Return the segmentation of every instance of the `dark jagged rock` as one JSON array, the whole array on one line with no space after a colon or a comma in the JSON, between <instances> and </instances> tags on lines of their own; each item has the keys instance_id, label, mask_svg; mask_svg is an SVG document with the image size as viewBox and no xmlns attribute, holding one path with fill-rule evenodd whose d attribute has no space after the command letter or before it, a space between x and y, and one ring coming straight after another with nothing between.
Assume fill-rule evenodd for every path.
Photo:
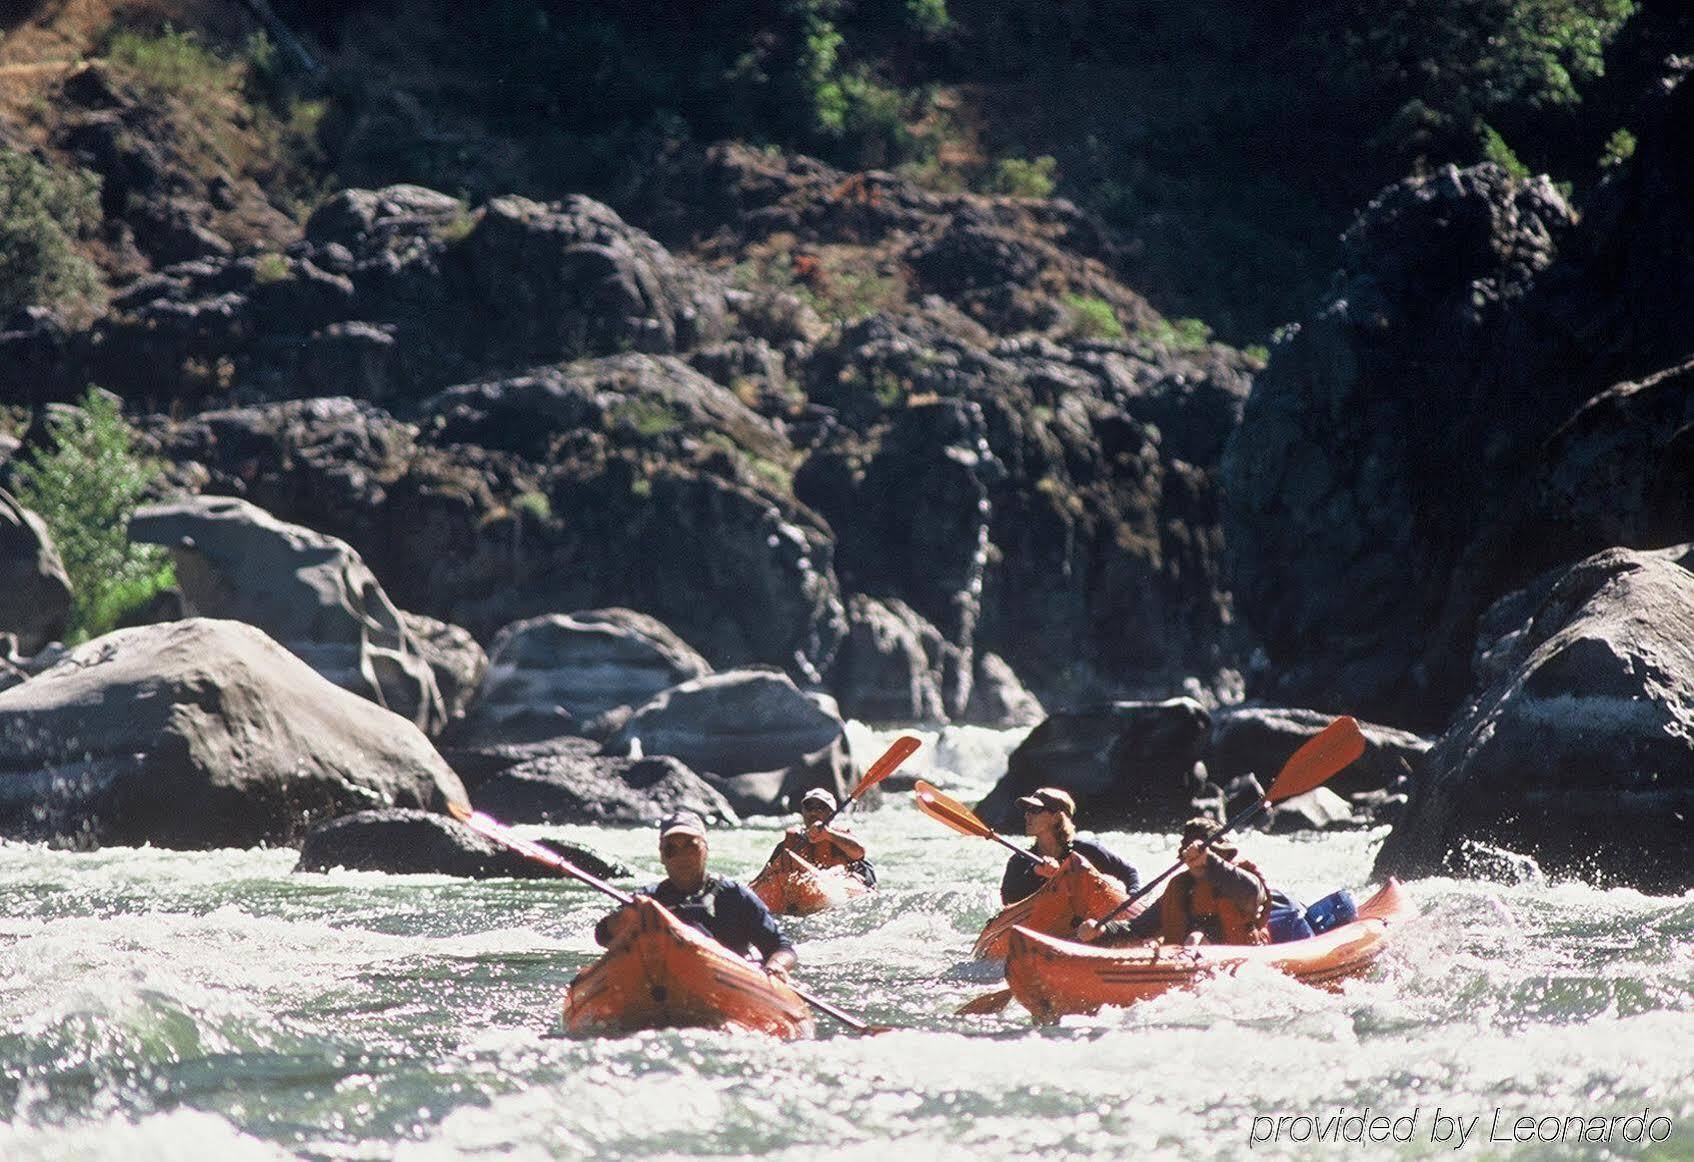
<instances>
[{"instance_id":1,"label":"dark jagged rock","mask_svg":"<svg viewBox=\"0 0 1694 1162\"><path fill-rule=\"evenodd\" d=\"M1545 179L1516 183L1494 167L1447 172L1390 186L1349 231L1336 293L1260 375L1227 464L1238 609L1266 641L1270 665L1266 695L1431 728L1445 722L1471 684L1467 664L1478 619L1493 601L1545 571L1615 544L1646 548L1694 537L1687 501L1685 420L1675 418L1680 371L1694 353L1686 320L1694 304L1694 229L1691 225L1694 81L1681 61L1638 114L1639 148L1589 196L1577 221ZM1626 479L1615 514L1589 487ZM1666 425L1624 435L1630 412Z\"/></svg>"},{"instance_id":2,"label":"dark jagged rock","mask_svg":"<svg viewBox=\"0 0 1694 1162\"><path fill-rule=\"evenodd\" d=\"M560 463L546 467L470 446L421 446L415 429L367 403L349 400L308 400L215 412L150 428L150 446L176 463L184 486L242 496L286 519L339 536L362 553L397 603L490 637L505 624L558 610L625 604L659 617L719 664L779 663L811 682L827 667L845 627L833 566L833 541L821 520L763 484L669 460L649 461L645 451L620 452L591 437ZM568 523L546 515L571 513Z\"/></svg>"},{"instance_id":3,"label":"dark jagged rock","mask_svg":"<svg viewBox=\"0 0 1694 1162\"><path fill-rule=\"evenodd\" d=\"M1682 891L1694 882L1687 856L1688 819L1694 811L1694 551L1686 546L1654 552L1607 550L1563 571L1501 654L1495 680L1479 693L1430 752L1405 813L1378 855L1379 874L1422 875L1462 869L1467 841L1533 856L1544 870L1659 891Z\"/></svg>"},{"instance_id":4,"label":"dark jagged rock","mask_svg":"<svg viewBox=\"0 0 1694 1162\"><path fill-rule=\"evenodd\" d=\"M412 809L387 809L364 811L329 820L306 834L295 872L324 872L336 869L404 874L433 874L472 878L561 878L561 872L487 838L449 816ZM587 848L548 839L543 843L589 874L604 879L626 878L634 874L630 869Z\"/></svg>"},{"instance_id":5,"label":"dark jagged rock","mask_svg":"<svg viewBox=\"0 0 1694 1162\"><path fill-rule=\"evenodd\" d=\"M917 291L948 297L992 328L1003 332L1050 326L1060 315L1065 294L1101 299L1130 327L1153 324L1158 317L1146 301L1112 277L1109 263L1117 256L1110 235L1095 218L1063 199L1024 199L936 193L887 172L844 173L808 157L771 156L739 144L677 150L649 169L645 183L624 202L627 212L671 245L711 249L732 240L739 246L783 236L809 247L845 245L879 248L912 273Z\"/></svg>"},{"instance_id":6,"label":"dark jagged rock","mask_svg":"<svg viewBox=\"0 0 1694 1162\"><path fill-rule=\"evenodd\" d=\"M433 422L437 439L444 443L473 443L487 448L514 452L539 463L550 459L554 442L578 429L597 429L626 442L641 442L675 449L681 438L699 439L713 432L751 454L785 464L792 454L786 439L728 390L673 356L622 354L533 369L521 376L454 387L420 405L424 419Z\"/></svg>"},{"instance_id":7,"label":"dark jagged rock","mask_svg":"<svg viewBox=\"0 0 1694 1162\"><path fill-rule=\"evenodd\" d=\"M1190 674L1215 675L1231 655L1216 496L1210 470L1166 454L1158 430L1127 411L1143 388L1129 350L1070 357L1054 344L1005 343L990 351L925 320L872 316L823 346L808 364L809 389L864 431L844 434L814 450L795 477L796 494L828 519L841 541L836 563L845 587L875 596L900 595L966 654L979 647L999 653L1037 689L1085 697L1123 689L1161 693ZM875 425L867 419L887 399L907 401Z\"/></svg>"},{"instance_id":8,"label":"dark jagged rock","mask_svg":"<svg viewBox=\"0 0 1694 1162\"><path fill-rule=\"evenodd\" d=\"M1276 698L1327 708L1351 709L1399 723L1437 720L1456 694L1455 659L1423 656L1460 551L1482 524L1502 470L1537 441L1582 397L1556 369L1562 353L1553 345L1511 364L1505 357L1506 322L1535 290L1572 227L1572 213L1548 181L1518 182L1492 166L1403 181L1377 198L1344 237L1345 264L1329 302L1293 338L1274 349L1223 461L1237 603L1270 652Z\"/></svg>"},{"instance_id":9,"label":"dark jagged rock","mask_svg":"<svg viewBox=\"0 0 1694 1162\"><path fill-rule=\"evenodd\" d=\"M63 638L68 622L72 597L72 586L46 524L36 513L22 507L11 494L0 489L0 632L14 636L17 650L31 656L49 642Z\"/></svg>"},{"instance_id":10,"label":"dark jagged rock","mask_svg":"<svg viewBox=\"0 0 1694 1162\"><path fill-rule=\"evenodd\" d=\"M491 308L484 360L495 365L521 365L582 353L602 353L625 347L644 352L669 353L722 337L726 326L722 291L713 280L674 257L645 233L629 227L608 206L574 195L557 204L545 205L513 196L489 201L465 245L471 296Z\"/></svg>"},{"instance_id":11,"label":"dark jagged rock","mask_svg":"<svg viewBox=\"0 0 1694 1162\"><path fill-rule=\"evenodd\" d=\"M937 641L941 635L910 608L898 601L883 602L857 594L848 601L848 630L831 673L831 684L843 716L878 723L945 722L939 659L932 662L926 649L926 634Z\"/></svg>"},{"instance_id":12,"label":"dark jagged rock","mask_svg":"<svg viewBox=\"0 0 1694 1162\"><path fill-rule=\"evenodd\" d=\"M510 823L653 824L680 811L694 812L705 819L733 824L739 820L726 798L678 759L667 755L638 758L568 754L534 759L511 768L477 787L476 805Z\"/></svg>"},{"instance_id":13,"label":"dark jagged rock","mask_svg":"<svg viewBox=\"0 0 1694 1162\"><path fill-rule=\"evenodd\" d=\"M572 736L557 736L530 743L493 742L462 744L457 739L458 723L443 737L440 753L467 787L474 792L484 784L505 771L530 762L557 756L569 759L585 759L599 754L603 743L596 740Z\"/></svg>"},{"instance_id":14,"label":"dark jagged rock","mask_svg":"<svg viewBox=\"0 0 1694 1162\"><path fill-rule=\"evenodd\" d=\"M588 723L616 709L640 707L665 689L712 672L707 661L658 620L623 608L538 617L506 626L494 642L488 675L473 707L454 735L455 745L475 747L501 742L535 742L562 735L582 735Z\"/></svg>"},{"instance_id":15,"label":"dark jagged rock","mask_svg":"<svg viewBox=\"0 0 1694 1162\"><path fill-rule=\"evenodd\" d=\"M184 849L293 843L320 820L375 805L443 809L448 801L464 802L464 787L413 723L327 681L256 628L236 622L194 619L117 631L73 649L51 668L0 695L0 834L79 846L151 844Z\"/></svg>"},{"instance_id":16,"label":"dark jagged rock","mask_svg":"<svg viewBox=\"0 0 1694 1162\"><path fill-rule=\"evenodd\" d=\"M48 307L33 306L17 309L0 324L0 389L9 401L26 406L68 401L87 385L76 381L71 369L72 338L63 319Z\"/></svg>"},{"instance_id":17,"label":"dark jagged rock","mask_svg":"<svg viewBox=\"0 0 1694 1162\"><path fill-rule=\"evenodd\" d=\"M1047 715L1039 700L1026 689L1008 664L995 653L979 653L975 659L971 695L962 719L969 724L992 727L1021 727L1038 725Z\"/></svg>"},{"instance_id":18,"label":"dark jagged rock","mask_svg":"<svg viewBox=\"0 0 1694 1162\"><path fill-rule=\"evenodd\" d=\"M357 552L339 539L280 521L254 505L235 498L202 496L139 508L128 525L131 540L167 547L188 609L193 615L238 620L258 627L332 681L406 717L428 733L438 733L447 718L434 673L402 617Z\"/></svg>"},{"instance_id":19,"label":"dark jagged rock","mask_svg":"<svg viewBox=\"0 0 1694 1162\"><path fill-rule=\"evenodd\" d=\"M606 744L607 754L672 755L703 775L717 776L713 782L740 814L780 814L806 790L821 786L844 799L853 773L842 720L827 700L802 693L785 674L772 670L742 670L704 676L667 690L640 708Z\"/></svg>"},{"instance_id":20,"label":"dark jagged rock","mask_svg":"<svg viewBox=\"0 0 1694 1162\"><path fill-rule=\"evenodd\" d=\"M130 396L197 405L231 379L251 392L275 397L352 395L380 401L419 397L491 372L626 350L666 353L721 339L727 331L723 291L714 277L673 256L603 205L578 196L549 206L519 198L498 198L475 211L454 199L419 187L400 186L377 190L343 190L313 214L303 239L278 254L229 258L167 204L153 230L163 272L128 288L90 335L88 374Z\"/></svg>"},{"instance_id":21,"label":"dark jagged rock","mask_svg":"<svg viewBox=\"0 0 1694 1162\"><path fill-rule=\"evenodd\" d=\"M1333 717L1312 710L1256 707L1223 708L1213 712L1213 725L1206 762L1211 777L1222 784L1252 771L1268 787L1293 753L1333 721ZM1404 731L1369 723L1360 724L1366 740L1366 753L1323 784L1342 797L1391 788L1406 780L1415 780L1432 741Z\"/></svg>"},{"instance_id":22,"label":"dark jagged rock","mask_svg":"<svg viewBox=\"0 0 1694 1162\"><path fill-rule=\"evenodd\" d=\"M1035 728L1010 756L1006 774L977 808L985 820L1004 831L1022 826L1015 799L1045 785L1059 787L1072 793L1077 802L1077 821L1085 826L1171 828L1192 814L1191 802L1196 791L1195 764L1204 760L1211 722L1208 712L1193 700L1184 698L1157 703L1124 702L1088 710L1053 714Z\"/></svg>"}]
</instances>

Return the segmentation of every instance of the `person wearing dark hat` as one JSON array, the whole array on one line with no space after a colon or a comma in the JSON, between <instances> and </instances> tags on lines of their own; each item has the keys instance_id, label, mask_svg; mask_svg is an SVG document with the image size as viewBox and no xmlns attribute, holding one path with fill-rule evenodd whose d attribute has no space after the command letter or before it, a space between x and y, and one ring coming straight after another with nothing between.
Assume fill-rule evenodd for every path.
<instances>
[{"instance_id":1,"label":"person wearing dark hat","mask_svg":"<svg viewBox=\"0 0 1694 1162\"><path fill-rule=\"evenodd\" d=\"M1121 882L1127 892L1133 893L1139 887L1139 874L1132 865L1095 841L1078 837L1074 820L1075 800L1069 793L1059 788L1044 787L1016 801L1023 812L1025 833L1036 840L1030 849L1039 859L1039 863L1018 855L1010 858L1002 878L1001 890L1002 902L1008 904L1030 895L1058 871L1062 863L1073 851L1083 856L1098 871Z\"/></svg>"},{"instance_id":2,"label":"person wearing dark hat","mask_svg":"<svg viewBox=\"0 0 1694 1162\"><path fill-rule=\"evenodd\" d=\"M1087 920L1078 927L1078 940L1115 946L1155 937L1168 944L1214 943L1235 944L1269 944L1268 919L1273 895L1264 877L1253 863L1241 857L1234 843L1226 839L1206 846L1219 824L1204 816L1191 819L1182 828L1178 852L1185 868L1169 882L1157 906L1132 919L1100 925Z\"/></svg>"},{"instance_id":3,"label":"person wearing dark hat","mask_svg":"<svg viewBox=\"0 0 1694 1162\"><path fill-rule=\"evenodd\" d=\"M843 867L872 887L876 882L876 875L863 844L843 826L830 824L837 810L837 801L831 792L822 788L813 788L800 800L801 826L789 828L769 857L773 861L785 848L819 868Z\"/></svg>"},{"instance_id":4,"label":"person wearing dark hat","mask_svg":"<svg viewBox=\"0 0 1694 1162\"><path fill-rule=\"evenodd\" d=\"M710 936L736 954L759 961L773 975L785 978L798 960L793 948L764 904L741 883L707 872L708 847L705 823L697 814L683 812L666 819L660 827L659 851L666 875L662 882L637 892L655 899L680 920ZM595 928L595 938L603 946L610 944L616 931L621 909L602 919Z\"/></svg>"}]
</instances>

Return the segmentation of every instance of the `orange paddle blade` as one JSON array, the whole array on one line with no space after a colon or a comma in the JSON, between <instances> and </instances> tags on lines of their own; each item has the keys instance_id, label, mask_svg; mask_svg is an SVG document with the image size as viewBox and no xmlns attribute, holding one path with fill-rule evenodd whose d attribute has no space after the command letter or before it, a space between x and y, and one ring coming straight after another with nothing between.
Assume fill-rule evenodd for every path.
<instances>
[{"instance_id":1,"label":"orange paddle blade","mask_svg":"<svg viewBox=\"0 0 1694 1162\"><path fill-rule=\"evenodd\" d=\"M1264 797L1267 802L1275 803L1304 793L1321 785L1364 753L1366 741L1356 720L1349 716L1342 716L1303 744L1287 761Z\"/></svg>"},{"instance_id":2,"label":"orange paddle blade","mask_svg":"<svg viewBox=\"0 0 1694 1162\"><path fill-rule=\"evenodd\" d=\"M1012 991L1008 988L1005 988L981 994L959 1006L955 1011L955 1015L986 1015L998 1013L1005 1009L1013 997Z\"/></svg>"},{"instance_id":3,"label":"orange paddle blade","mask_svg":"<svg viewBox=\"0 0 1694 1162\"><path fill-rule=\"evenodd\" d=\"M919 810L954 830L964 834L992 840L996 838L994 831L972 811L957 801L947 796L926 781L918 780L914 788L914 794Z\"/></svg>"},{"instance_id":4,"label":"orange paddle blade","mask_svg":"<svg viewBox=\"0 0 1694 1162\"><path fill-rule=\"evenodd\" d=\"M889 776L920 747L921 741L913 736L901 736L895 740L875 762L866 770L865 774L847 797L847 802L851 802Z\"/></svg>"}]
</instances>

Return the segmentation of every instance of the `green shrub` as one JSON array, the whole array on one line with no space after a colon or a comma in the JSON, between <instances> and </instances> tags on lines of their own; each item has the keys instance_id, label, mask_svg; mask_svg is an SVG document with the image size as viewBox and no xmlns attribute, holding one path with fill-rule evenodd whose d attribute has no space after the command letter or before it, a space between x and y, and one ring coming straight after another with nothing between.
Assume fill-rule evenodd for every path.
<instances>
[{"instance_id":1,"label":"green shrub","mask_svg":"<svg viewBox=\"0 0 1694 1162\"><path fill-rule=\"evenodd\" d=\"M127 69L140 84L156 91L192 96L232 88L237 79L235 67L203 44L194 32L179 32L167 25L162 32L154 36L127 29L116 31L107 45L106 55L108 60Z\"/></svg>"},{"instance_id":2,"label":"green shrub","mask_svg":"<svg viewBox=\"0 0 1694 1162\"><path fill-rule=\"evenodd\" d=\"M1075 338L1117 340L1125 339L1125 331L1110 304L1099 298L1077 294L1066 294L1062 301L1076 314L1071 333Z\"/></svg>"},{"instance_id":3,"label":"green shrub","mask_svg":"<svg viewBox=\"0 0 1694 1162\"><path fill-rule=\"evenodd\" d=\"M1051 196L1056 186L1056 159L1048 154L1033 159L1005 158L996 162L992 172L985 183L985 192L1021 197L1042 198Z\"/></svg>"},{"instance_id":4,"label":"green shrub","mask_svg":"<svg viewBox=\"0 0 1694 1162\"><path fill-rule=\"evenodd\" d=\"M67 641L72 644L107 633L127 614L175 582L166 551L155 546L131 544L126 525L138 504L159 476L159 467L135 454L132 434L115 400L91 387L79 407L50 420L52 451L38 452L15 468L14 491L20 503L41 515L53 536L74 590Z\"/></svg>"},{"instance_id":5,"label":"green shrub","mask_svg":"<svg viewBox=\"0 0 1694 1162\"><path fill-rule=\"evenodd\" d=\"M1479 126L1479 142L1483 160L1499 165L1515 180L1523 180L1530 176L1529 168L1521 161L1499 133L1485 122Z\"/></svg>"},{"instance_id":6,"label":"green shrub","mask_svg":"<svg viewBox=\"0 0 1694 1162\"><path fill-rule=\"evenodd\" d=\"M1619 128L1612 133L1606 143L1599 161L1599 167L1603 170L1609 170L1622 165L1634 156L1638 142L1636 136L1626 128Z\"/></svg>"},{"instance_id":7,"label":"green shrub","mask_svg":"<svg viewBox=\"0 0 1694 1162\"><path fill-rule=\"evenodd\" d=\"M22 153L0 148L0 316L22 305L77 305L94 297L100 285L96 268L76 251L75 238L91 229L99 218L98 180L88 172L51 166Z\"/></svg>"},{"instance_id":8,"label":"green shrub","mask_svg":"<svg viewBox=\"0 0 1694 1162\"><path fill-rule=\"evenodd\" d=\"M681 420L674 409L666 401L637 396L626 399L614 406L608 418L612 426L627 426L644 437L655 437L675 430L681 426Z\"/></svg>"},{"instance_id":9,"label":"green shrub","mask_svg":"<svg viewBox=\"0 0 1694 1162\"><path fill-rule=\"evenodd\" d=\"M1194 318L1182 318L1174 321L1162 320L1141 332L1147 338L1157 344L1178 351L1197 351L1203 349L1211 340L1212 330L1204 321Z\"/></svg>"},{"instance_id":10,"label":"green shrub","mask_svg":"<svg viewBox=\"0 0 1694 1162\"><path fill-rule=\"evenodd\" d=\"M271 284L283 281L289 277L291 267L287 258L282 254L271 252L263 255L257 260L254 270L254 280L261 284Z\"/></svg>"},{"instance_id":11,"label":"green shrub","mask_svg":"<svg viewBox=\"0 0 1694 1162\"><path fill-rule=\"evenodd\" d=\"M550 502L545 494L537 491L526 491L514 497L511 506L513 510L539 523L545 523L553 517Z\"/></svg>"}]
</instances>

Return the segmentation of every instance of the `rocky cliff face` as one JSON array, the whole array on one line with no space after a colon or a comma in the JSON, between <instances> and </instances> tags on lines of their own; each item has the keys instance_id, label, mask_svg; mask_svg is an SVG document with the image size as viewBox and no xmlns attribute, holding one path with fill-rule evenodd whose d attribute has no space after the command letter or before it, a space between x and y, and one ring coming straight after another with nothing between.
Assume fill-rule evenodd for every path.
<instances>
[{"instance_id":1,"label":"rocky cliff face","mask_svg":"<svg viewBox=\"0 0 1694 1162\"><path fill-rule=\"evenodd\" d=\"M1662 371L1694 355L1694 342L1683 325L1694 275L1688 232L1689 178L1686 110L1694 85L1672 86L1632 165L1596 192L1580 219L1546 181L1515 181L1497 169L1452 170L1399 184L1372 202L1346 237L1347 262L1323 308L1271 354L1224 459L1229 539L1237 605L1269 654L1261 688L1278 697L1427 727L1440 725L1470 685L1468 661L1477 618L1490 602L1540 571L1611 545L1658 546L1694 535L1676 487L1683 426L1676 384L1654 379L1651 391L1618 389L1609 405L1588 404L1621 380ZM1640 447L1626 448L1594 430L1618 425L1628 408L1650 410L1662 427ZM1619 476L1639 481L1612 500L1599 490ZM1617 518L1595 521L1589 510L1615 511ZM1616 458L1601 471L1595 457Z\"/></svg>"}]
</instances>

